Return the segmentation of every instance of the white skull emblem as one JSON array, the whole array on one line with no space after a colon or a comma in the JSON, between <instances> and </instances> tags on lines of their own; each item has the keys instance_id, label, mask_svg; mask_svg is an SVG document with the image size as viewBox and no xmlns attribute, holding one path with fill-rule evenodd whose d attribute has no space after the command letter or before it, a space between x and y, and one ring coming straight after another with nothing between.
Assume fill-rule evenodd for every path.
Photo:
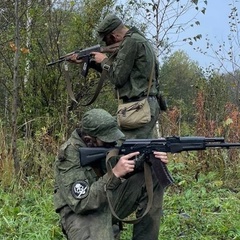
<instances>
[{"instance_id":1,"label":"white skull emblem","mask_svg":"<svg viewBox=\"0 0 240 240\"><path fill-rule=\"evenodd\" d=\"M85 181L80 181L76 182L73 186L72 190L73 192L73 196L77 199L81 199L86 197L88 193L89 186L88 185Z\"/></svg>"}]
</instances>

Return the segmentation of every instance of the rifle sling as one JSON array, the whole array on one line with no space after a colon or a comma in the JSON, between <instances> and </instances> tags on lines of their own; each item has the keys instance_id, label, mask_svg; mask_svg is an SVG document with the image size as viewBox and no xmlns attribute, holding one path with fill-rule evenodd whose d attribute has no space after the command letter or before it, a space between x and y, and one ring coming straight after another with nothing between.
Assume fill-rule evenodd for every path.
<instances>
[{"instance_id":1,"label":"rifle sling","mask_svg":"<svg viewBox=\"0 0 240 240\"><path fill-rule=\"evenodd\" d=\"M69 73L68 68L68 64L65 60L63 70L64 77L67 85L67 91L71 99L76 103L78 103L76 99L75 98L74 94L72 90L72 85L71 85Z\"/></svg>"},{"instance_id":2,"label":"rifle sling","mask_svg":"<svg viewBox=\"0 0 240 240\"><path fill-rule=\"evenodd\" d=\"M81 104L81 106L87 106L93 103L97 98L102 88L104 82L107 75L107 70L103 69L101 75L101 76L96 89L94 95L90 101L84 104Z\"/></svg>"},{"instance_id":3,"label":"rifle sling","mask_svg":"<svg viewBox=\"0 0 240 240\"><path fill-rule=\"evenodd\" d=\"M109 195L109 192L110 190L106 188L106 194L109 205L109 207L113 216L121 222L127 223L130 224L135 224L137 223L148 213L152 206L153 198L153 186L151 169L150 165L144 161L144 174L146 189L148 197L148 201L147 206L143 214L139 217L131 220L121 219L116 213L112 205L111 198ZM107 154L106 163L107 173L109 177L109 181L111 181L113 175L112 168L111 164L109 160L112 156L114 156L118 155L118 149L113 149Z\"/></svg>"},{"instance_id":4,"label":"rifle sling","mask_svg":"<svg viewBox=\"0 0 240 240\"><path fill-rule=\"evenodd\" d=\"M103 69L101 75L101 76L96 89L94 95L90 101L84 104L81 104L81 106L87 106L93 103L97 98L102 88L104 82L107 76L108 71L105 69ZM70 80L68 69L66 62L65 62L63 70L67 86L67 90L70 97L75 103L79 103L78 102L75 97L73 92L72 87ZM117 49L108 59L109 60L105 63L108 65L111 65L117 53Z\"/></svg>"},{"instance_id":5,"label":"rifle sling","mask_svg":"<svg viewBox=\"0 0 240 240\"><path fill-rule=\"evenodd\" d=\"M108 71L107 70L103 68L102 71L100 79L98 83L98 85L96 89L93 97L89 102L85 104L80 104L83 106L87 106L93 103L97 98L102 88L104 82L107 76ZM117 51L115 51L108 59L106 63L106 64L110 66L112 63L117 53Z\"/></svg>"}]
</instances>

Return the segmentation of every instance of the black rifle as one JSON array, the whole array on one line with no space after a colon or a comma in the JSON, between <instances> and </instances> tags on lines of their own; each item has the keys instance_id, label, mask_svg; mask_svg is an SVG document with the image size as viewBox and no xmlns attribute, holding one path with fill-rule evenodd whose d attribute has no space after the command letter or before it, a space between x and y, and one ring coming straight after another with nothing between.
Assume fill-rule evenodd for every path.
<instances>
[{"instance_id":1,"label":"black rifle","mask_svg":"<svg viewBox=\"0 0 240 240\"><path fill-rule=\"evenodd\" d=\"M205 150L208 148L225 148L227 149L236 147L240 147L240 143L226 143L223 137L206 138L198 136L190 137L181 137L174 136L158 139L131 139L125 140L119 148L119 155L125 155L136 151L141 152L139 156L136 160L136 167L141 166L143 161L148 161L151 163L156 174L163 187L165 187L173 183L173 179L167 168L166 164L160 161L155 160L152 153L154 151L175 153L179 153L185 151L194 151ZM101 159L105 158L110 149L101 147L97 148L79 148L80 156L80 162L81 166L85 166L93 164Z\"/></svg>"},{"instance_id":2,"label":"black rifle","mask_svg":"<svg viewBox=\"0 0 240 240\"><path fill-rule=\"evenodd\" d=\"M55 64L70 60L70 59L73 54L77 54L77 60L82 60L83 66L82 74L85 78L87 76L89 68L89 64L92 56L91 55L92 52L111 53L113 53L118 50L120 43L120 42L107 46L103 47L98 44L98 45L93 46L83 49L77 50L60 57L58 60L48 63L47 66L51 66Z\"/></svg>"}]
</instances>

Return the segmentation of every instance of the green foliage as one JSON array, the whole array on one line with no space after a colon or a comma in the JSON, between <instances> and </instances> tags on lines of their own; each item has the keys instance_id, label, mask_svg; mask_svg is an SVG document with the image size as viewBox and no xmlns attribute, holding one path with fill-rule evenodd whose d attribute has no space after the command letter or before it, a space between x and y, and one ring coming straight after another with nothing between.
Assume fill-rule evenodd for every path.
<instances>
[{"instance_id":1,"label":"green foliage","mask_svg":"<svg viewBox=\"0 0 240 240\"><path fill-rule=\"evenodd\" d=\"M160 233L160 239L177 239L181 238L188 239L240 239L239 217L238 219L239 211L238 206L240 202L239 188L234 190L225 182L225 184L216 172L210 172L206 174L200 173L198 180L195 181L191 173L182 175L182 181L179 181L174 187L170 187L165 195L164 213Z\"/></svg>"},{"instance_id":2,"label":"green foliage","mask_svg":"<svg viewBox=\"0 0 240 240\"><path fill-rule=\"evenodd\" d=\"M90 46L98 42L95 29L102 18L114 9L119 12L121 17L129 23L137 22L144 31L156 23L156 33L153 37L159 51L171 47L167 33L175 29L174 34L187 29L187 25L172 25L167 21L158 22L159 18L174 20L187 12L192 5L199 12L205 13L206 8L200 6L200 1L189 1L190 5L184 5L182 1L163 1L161 8L152 2L143 1L130 1L126 8L121 5L114 6L114 1L109 0L77 1L55 1L54 6L45 1L31 1L31 8L23 0L19 7L20 35L19 69L17 78L19 85L19 100L17 104L18 116L18 137L17 144L21 168L20 176L15 177L11 148L11 120L11 114L13 86L13 59L16 49L13 39L15 28L14 4L10 1L0 1L0 26L2 31L0 37L0 54L3 60L0 66L0 115L1 121L0 132L1 140L0 163L0 180L1 184L0 195L0 238L5 240L9 239L63 239L57 215L54 211L52 200L53 180L53 162L59 145L79 123L83 112L94 107L104 108L114 115L117 108L117 103L112 85L106 83L95 103L88 107L80 106L92 97L100 76L91 70L86 79L80 77L81 67L74 65L69 66L69 72L75 95L78 96L79 105L75 104L69 99L61 66L47 68L46 63L76 49ZM181 156L172 156L171 170L177 184L168 189L165 197L164 212L160 234L160 239L240 239L239 217L239 155L236 151L221 153L210 152L200 155L191 153ZM168 98L169 112L161 114L163 135L192 135L199 131L205 134L220 134L239 142L239 70L222 76L213 72L206 78L196 63L192 62L184 52L178 51L165 59L160 72L160 88ZM131 239L131 225L124 225L125 229L122 235L122 240ZM236 8L232 5L232 33L237 30L233 22L238 19ZM201 39L201 34L186 39L189 43ZM140 9L144 11L144 22L138 21ZM229 54L230 62L234 59L233 48ZM196 19L189 26L200 25ZM169 9L181 10L178 15ZM130 9L135 9L132 20ZM223 46L216 52L219 57ZM205 6L208 1L201 1ZM167 22L169 26L162 24ZM30 19L31 25L27 24Z\"/></svg>"},{"instance_id":3,"label":"green foliage","mask_svg":"<svg viewBox=\"0 0 240 240\"><path fill-rule=\"evenodd\" d=\"M224 77L225 84L224 84L227 89L226 91L228 91L230 96L231 102L235 104L237 106L239 106L239 96L240 80L239 82L240 76L240 70L237 70L232 73L230 73L224 74L223 79Z\"/></svg>"},{"instance_id":4,"label":"green foliage","mask_svg":"<svg viewBox=\"0 0 240 240\"><path fill-rule=\"evenodd\" d=\"M224 179L220 177L217 171L202 172L195 179L195 167L191 168L196 163L197 159L193 156L187 161L182 160L179 154L169 166L175 180L175 184L167 189L165 196L162 222L160 228L160 234L159 239L167 240L170 239L174 240L182 238L191 240L220 239L240 239L239 218L239 211L240 197L238 184L234 187L229 184L228 179ZM29 177L27 181L20 183L14 182L7 188L0 188L0 220L0 238L4 240L21 239L28 240L32 239L57 240L64 240L59 224L59 216L54 212L53 199L53 182L51 176L40 182L36 179ZM131 239L132 231L132 226L124 223L124 230L121 236L121 240L127 240Z\"/></svg>"},{"instance_id":5,"label":"green foliage","mask_svg":"<svg viewBox=\"0 0 240 240\"><path fill-rule=\"evenodd\" d=\"M177 106L181 111L184 115L181 117L185 120L192 119L194 113L194 109L192 107L193 102L196 96L197 91L198 87L198 83L201 76L201 71L198 67L196 63L192 62L189 58L185 53L181 51L176 51L178 52L173 53L170 57L165 60L160 70L160 74L159 78L160 84L160 88L164 93L166 95L169 107Z\"/></svg>"},{"instance_id":6,"label":"green foliage","mask_svg":"<svg viewBox=\"0 0 240 240\"><path fill-rule=\"evenodd\" d=\"M208 79L207 86L205 90L206 101L205 105L207 112L207 118L210 120L216 120L220 122L224 121L224 108L228 100L230 101L231 92L228 91L227 85L228 85L222 76L217 75L213 75Z\"/></svg>"},{"instance_id":7,"label":"green foliage","mask_svg":"<svg viewBox=\"0 0 240 240\"><path fill-rule=\"evenodd\" d=\"M25 3L21 3L19 7L20 23L21 28L19 30L21 34L20 43L18 74L17 78L19 86L18 97L19 95L18 108L18 119L15 120L21 129L19 136L24 132L31 123L30 135L35 135L33 134L45 125L43 119L47 118L51 118L57 135L61 127L57 122L64 122L68 125L67 119L70 119L70 115L76 115L75 110L77 109L72 109L73 113L68 111L70 105L72 104L68 97L65 80L61 66L56 66L49 68L45 66L51 59L55 59L64 54L84 47L88 47L98 42L95 30L98 23L102 17L111 7L114 1L93 0L95 1L74 1L68 2L57 1L52 5L44 1L36 2L31 2L31 8ZM13 71L13 64L12 59L17 49L15 43L11 38L16 30L14 26L14 4L0 4L1 12L0 18L7 25L2 26L3 31L0 37L1 50L0 53L4 60L0 67L1 71L0 77L1 81L0 88L0 92L1 118L6 118L11 125L11 108L13 85L12 81ZM81 67L77 66L71 66L69 71L75 94L81 94L81 98L87 95L89 91L84 91L88 86L88 81L80 77ZM80 90L77 88L74 86L80 86ZM50 128L51 133L53 129L51 125ZM26 136L30 132L25 132Z\"/></svg>"},{"instance_id":8,"label":"green foliage","mask_svg":"<svg viewBox=\"0 0 240 240\"><path fill-rule=\"evenodd\" d=\"M31 180L26 185L21 186L16 182L11 185L8 190L0 189L0 203L1 201L0 214L1 219L0 226L1 230L0 234L0 238L4 240L17 239L32 240L47 239L51 240L64 239L58 225L58 217L54 210L52 199L53 186L51 181L40 182Z\"/></svg>"}]
</instances>

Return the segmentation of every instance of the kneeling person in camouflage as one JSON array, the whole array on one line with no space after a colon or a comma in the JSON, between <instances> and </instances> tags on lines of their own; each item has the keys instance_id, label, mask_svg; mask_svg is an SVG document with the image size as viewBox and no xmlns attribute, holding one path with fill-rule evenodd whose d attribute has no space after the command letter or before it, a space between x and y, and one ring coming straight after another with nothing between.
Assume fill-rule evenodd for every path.
<instances>
[{"instance_id":1,"label":"kneeling person in camouflage","mask_svg":"<svg viewBox=\"0 0 240 240\"><path fill-rule=\"evenodd\" d=\"M147 205L148 199L143 171L134 173L135 160L131 160L140 153L135 152L122 156L116 156L115 163L112 167L112 178L106 172L105 159L99 161L98 165L81 167L80 160L79 148L84 147L94 148L95 147L105 147L109 148L114 147L117 141L124 138L123 133L118 129L116 119L103 109L92 109L84 114L81 124L81 128L74 130L70 137L61 147L55 163L55 182L54 201L56 212L60 214L62 228L64 232L69 240L114 240L113 224L118 221L113 216L109 206L106 194L106 189L111 191L112 203L114 209L117 215L121 218L125 218L135 212L137 217L141 216L145 210ZM163 194L163 188L152 171L153 187L153 202L150 211L138 222L134 224L132 239L138 240L145 239L158 240ZM160 152L154 152L155 157L161 161L168 163L167 154Z\"/></svg>"}]
</instances>

